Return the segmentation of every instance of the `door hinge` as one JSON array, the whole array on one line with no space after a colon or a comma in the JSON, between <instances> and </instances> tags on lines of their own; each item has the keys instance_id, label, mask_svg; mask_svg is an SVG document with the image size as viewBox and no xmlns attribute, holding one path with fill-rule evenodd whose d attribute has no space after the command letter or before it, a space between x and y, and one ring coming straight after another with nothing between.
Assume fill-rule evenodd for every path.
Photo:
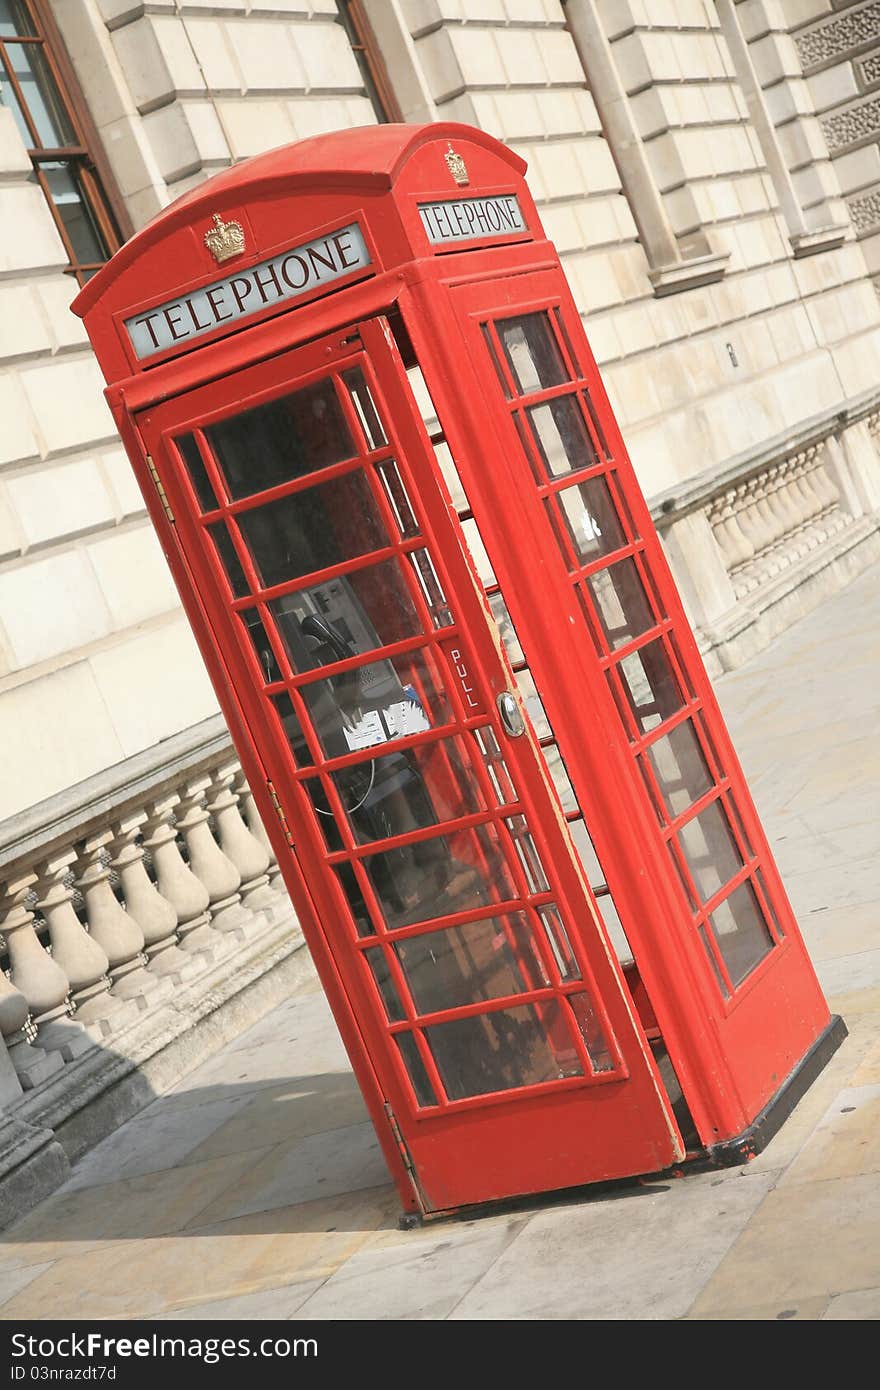
<instances>
[{"instance_id":1,"label":"door hinge","mask_svg":"<svg viewBox=\"0 0 880 1390\"><path fill-rule=\"evenodd\" d=\"M266 784L275 810L282 827L287 843L292 847L294 843L293 838L289 828L286 816L280 802L273 784L271 780L267 779Z\"/></svg>"},{"instance_id":2,"label":"door hinge","mask_svg":"<svg viewBox=\"0 0 880 1390\"><path fill-rule=\"evenodd\" d=\"M151 456L146 455L146 460L153 482L155 486L161 503L168 519L171 524L175 524L175 519L174 515L155 465Z\"/></svg>"},{"instance_id":3,"label":"door hinge","mask_svg":"<svg viewBox=\"0 0 880 1390\"><path fill-rule=\"evenodd\" d=\"M385 1103L384 1108L389 1121L393 1136L406 1168L414 1180L416 1171L413 1161L393 1111L388 1103Z\"/></svg>"}]
</instances>

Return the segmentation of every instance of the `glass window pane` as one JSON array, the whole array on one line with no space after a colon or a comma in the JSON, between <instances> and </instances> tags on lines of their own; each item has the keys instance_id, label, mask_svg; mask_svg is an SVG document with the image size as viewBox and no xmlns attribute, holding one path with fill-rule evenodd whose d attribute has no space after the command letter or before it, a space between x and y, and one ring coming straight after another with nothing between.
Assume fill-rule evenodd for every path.
<instances>
[{"instance_id":1,"label":"glass window pane","mask_svg":"<svg viewBox=\"0 0 880 1390\"><path fill-rule=\"evenodd\" d=\"M233 500L243 498L356 456L355 446L331 380L324 380L271 402L251 409L205 429L205 433L220 464Z\"/></svg>"},{"instance_id":2,"label":"glass window pane","mask_svg":"<svg viewBox=\"0 0 880 1390\"><path fill-rule=\"evenodd\" d=\"M395 949L404 971L417 1011L423 1015L547 986L548 982L525 914L516 913L508 916L485 919L396 941Z\"/></svg>"},{"instance_id":3,"label":"glass window pane","mask_svg":"<svg viewBox=\"0 0 880 1390\"><path fill-rule=\"evenodd\" d=\"M431 838L373 855L363 861L376 892L386 925L392 929L513 899L517 895L503 858L494 827L479 826Z\"/></svg>"},{"instance_id":4,"label":"glass window pane","mask_svg":"<svg viewBox=\"0 0 880 1390\"><path fill-rule=\"evenodd\" d=\"M0 65L0 104L11 111L20 137L26 148L33 148L33 137L30 130L15 92L1 63Z\"/></svg>"},{"instance_id":5,"label":"glass window pane","mask_svg":"<svg viewBox=\"0 0 880 1390\"><path fill-rule=\"evenodd\" d=\"M251 591L239 557L236 551L227 527L222 521L208 526L206 530L213 543L229 582L233 594L236 598L245 596Z\"/></svg>"},{"instance_id":6,"label":"glass window pane","mask_svg":"<svg viewBox=\"0 0 880 1390\"><path fill-rule=\"evenodd\" d=\"M662 642L658 640L647 644L621 661L618 668L623 688L640 729L645 732L654 728L682 708L683 701Z\"/></svg>"},{"instance_id":7,"label":"glass window pane","mask_svg":"<svg viewBox=\"0 0 880 1390\"><path fill-rule=\"evenodd\" d=\"M390 540L366 477L360 469L341 477L238 514L236 519L253 557L265 589L387 546Z\"/></svg>"},{"instance_id":8,"label":"glass window pane","mask_svg":"<svg viewBox=\"0 0 880 1390\"><path fill-rule=\"evenodd\" d=\"M583 868L591 887L595 888L605 886L605 875L600 864L590 836L583 820L579 819L569 823L569 830Z\"/></svg>"},{"instance_id":9,"label":"glass window pane","mask_svg":"<svg viewBox=\"0 0 880 1390\"><path fill-rule=\"evenodd\" d=\"M389 560L283 596L267 605L275 621L294 671L301 672L322 667L421 634L423 627L397 561ZM361 668L365 676L369 677L369 668ZM342 686L346 678L338 677Z\"/></svg>"},{"instance_id":10,"label":"glass window pane","mask_svg":"<svg viewBox=\"0 0 880 1390\"><path fill-rule=\"evenodd\" d=\"M255 651L266 684L271 684L282 679L282 673L258 609L253 609L240 614L239 619L243 625L246 634Z\"/></svg>"},{"instance_id":11,"label":"glass window pane","mask_svg":"<svg viewBox=\"0 0 880 1390\"><path fill-rule=\"evenodd\" d=\"M720 802L715 800L701 813L682 827L678 836L701 901L709 899L742 868L743 862L734 841L730 827Z\"/></svg>"},{"instance_id":12,"label":"glass window pane","mask_svg":"<svg viewBox=\"0 0 880 1390\"><path fill-rule=\"evenodd\" d=\"M405 1066L419 1106L425 1108L439 1104L412 1033L407 1032L394 1035L394 1038Z\"/></svg>"},{"instance_id":13,"label":"glass window pane","mask_svg":"<svg viewBox=\"0 0 880 1390\"><path fill-rule=\"evenodd\" d=\"M563 812L569 812L578 809L578 803L557 745L553 744L543 748L544 757L562 807Z\"/></svg>"},{"instance_id":14,"label":"glass window pane","mask_svg":"<svg viewBox=\"0 0 880 1390\"><path fill-rule=\"evenodd\" d=\"M387 442L374 402L361 369L359 366L343 374L343 380L347 387L364 434L368 449L373 450L384 446Z\"/></svg>"},{"instance_id":15,"label":"glass window pane","mask_svg":"<svg viewBox=\"0 0 880 1390\"><path fill-rule=\"evenodd\" d=\"M574 1015L578 1028L587 1050L594 1072L599 1073L608 1072L614 1070L614 1063L604 1031L589 996L584 992L567 996L567 1001Z\"/></svg>"},{"instance_id":16,"label":"glass window pane","mask_svg":"<svg viewBox=\"0 0 880 1390\"><path fill-rule=\"evenodd\" d=\"M416 652L354 668L334 678L303 686L301 691L325 757L337 757L364 748L377 746L451 722L451 711L444 695L436 688L427 659L422 653Z\"/></svg>"},{"instance_id":17,"label":"glass window pane","mask_svg":"<svg viewBox=\"0 0 880 1390\"><path fill-rule=\"evenodd\" d=\"M465 542L471 556L479 578L484 587L491 587L497 584L496 577L475 521L470 518L461 523Z\"/></svg>"},{"instance_id":18,"label":"glass window pane","mask_svg":"<svg viewBox=\"0 0 880 1390\"><path fill-rule=\"evenodd\" d=\"M581 972L559 911L554 903L537 909L543 925L559 971L561 981L565 982L581 978Z\"/></svg>"},{"instance_id":19,"label":"glass window pane","mask_svg":"<svg viewBox=\"0 0 880 1390\"><path fill-rule=\"evenodd\" d=\"M555 495L559 510L578 557L585 562L610 554L628 543L605 478L597 477L563 490Z\"/></svg>"},{"instance_id":20,"label":"glass window pane","mask_svg":"<svg viewBox=\"0 0 880 1390\"><path fill-rule=\"evenodd\" d=\"M271 698L271 704L277 714L283 731L286 736L297 765L304 766L312 764L312 759L308 752L300 721L288 693L283 692Z\"/></svg>"},{"instance_id":21,"label":"glass window pane","mask_svg":"<svg viewBox=\"0 0 880 1390\"><path fill-rule=\"evenodd\" d=\"M79 143L41 45L7 43L6 50L9 61L19 83L23 99L36 128L40 146L45 149L59 149ZM27 142L30 148L33 142L30 137Z\"/></svg>"},{"instance_id":22,"label":"glass window pane","mask_svg":"<svg viewBox=\"0 0 880 1390\"><path fill-rule=\"evenodd\" d=\"M496 593L489 598L490 607L497 626L509 660L514 665L524 661L524 654L507 607L500 593Z\"/></svg>"},{"instance_id":23,"label":"glass window pane","mask_svg":"<svg viewBox=\"0 0 880 1390\"><path fill-rule=\"evenodd\" d=\"M734 986L738 986L772 948L774 943L751 885L747 882L741 885L711 914L710 922L723 959Z\"/></svg>"},{"instance_id":24,"label":"glass window pane","mask_svg":"<svg viewBox=\"0 0 880 1390\"><path fill-rule=\"evenodd\" d=\"M694 802L709 791L713 783L692 723L688 720L679 725L649 747L648 755L671 820L681 814Z\"/></svg>"},{"instance_id":25,"label":"glass window pane","mask_svg":"<svg viewBox=\"0 0 880 1390\"><path fill-rule=\"evenodd\" d=\"M507 805L517 800L516 792L494 732L490 727L474 731L474 737L487 770L491 784L499 806Z\"/></svg>"},{"instance_id":26,"label":"glass window pane","mask_svg":"<svg viewBox=\"0 0 880 1390\"><path fill-rule=\"evenodd\" d=\"M21 0L0 0L0 38L7 38L17 36L38 36L26 7Z\"/></svg>"},{"instance_id":27,"label":"glass window pane","mask_svg":"<svg viewBox=\"0 0 880 1390\"><path fill-rule=\"evenodd\" d=\"M40 165L46 179L51 199L60 216L70 242L73 258L77 263L91 264L104 261L108 253L105 243L81 183L72 167L66 164L47 164Z\"/></svg>"},{"instance_id":28,"label":"glass window pane","mask_svg":"<svg viewBox=\"0 0 880 1390\"><path fill-rule=\"evenodd\" d=\"M560 384L568 380L565 368L547 316L544 312L498 322L496 327L514 379L521 395Z\"/></svg>"},{"instance_id":29,"label":"glass window pane","mask_svg":"<svg viewBox=\"0 0 880 1390\"><path fill-rule=\"evenodd\" d=\"M393 1022L404 1021L406 1016L397 988L391 975L385 953L381 947L365 950L364 954L369 964L383 1002L388 1019Z\"/></svg>"},{"instance_id":30,"label":"glass window pane","mask_svg":"<svg viewBox=\"0 0 880 1390\"><path fill-rule=\"evenodd\" d=\"M407 492L395 461L390 459L375 464L376 472L392 510L400 534L404 539L418 534L419 527L415 518Z\"/></svg>"},{"instance_id":31,"label":"glass window pane","mask_svg":"<svg viewBox=\"0 0 880 1390\"><path fill-rule=\"evenodd\" d=\"M516 678L518 688L536 736L539 739L552 735L552 730L530 670L524 670L517 673Z\"/></svg>"},{"instance_id":32,"label":"glass window pane","mask_svg":"<svg viewBox=\"0 0 880 1390\"><path fill-rule=\"evenodd\" d=\"M434 627L439 628L452 625L454 619L446 602L446 598L429 553L425 548L411 553L410 560L430 614Z\"/></svg>"},{"instance_id":33,"label":"glass window pane","mask_svg":"<svg viewBox=\"0 0 880 1390\"><path fill-rule=\"evenodd\" d=\"M218 509L219 503L202 458L194 435L188 434L175 439L175 443L183 458L202 512L208 512Z\"/></svg>"},{"instance_id":34,"label":"glass window pane","mask_svg":"<svg viewBox=\"0 0 880 1390\"><path fill-rule=\"evenodd\" d=\"M599 461L575 396L566 395L528 409L527 413L540 456L550 476L556 476L593 466Z\"/></svg>"},{"instance_id":35,"label":"glass window pane","mask_svg":"<svg viewBox=\"0 0 880 1390\"><path fill-rule=\"evenodd\" d=\"M587 577L586 584L590 591L604 631L612 650L626 644L655 626L657 621L652 611L635 563L628 558Z\"/></svg>"},{"instance_id":36,"label":"glass window pane","mask_svg":"<svg viewBox=\"0 0 880 1390\"><path fill-rule=\"evenodd\" d=\"M449 1099L453 1100L526 1086L583 1074L560 1002L553 1000L541 1005L531 1004L434 1025L425 1032Z\"/></svg>"},{"instance_id":37,"label":"glass window pane","mask_svg":"<svg viewBox=\"0 0 880 1390\"><path fill-rule=\"evenodd\" d=\"M458 819L487 809L475 777L464 760L459 740L448 739L375 758L332 774L357 843L363 844Z\"/></svg>"},{"instance_id":38,"label":"glass window pane","mask_svg":"<svg viewBox=\"0 0 880 1390\"><path fill-rule=\"evenodd\" d=\"M530 893L537 894L549 891L549 884L539 855L525 817L517 816L506 820L505 823L510 833L518 856L524 871Z\"/></svg>"}]
</instances>

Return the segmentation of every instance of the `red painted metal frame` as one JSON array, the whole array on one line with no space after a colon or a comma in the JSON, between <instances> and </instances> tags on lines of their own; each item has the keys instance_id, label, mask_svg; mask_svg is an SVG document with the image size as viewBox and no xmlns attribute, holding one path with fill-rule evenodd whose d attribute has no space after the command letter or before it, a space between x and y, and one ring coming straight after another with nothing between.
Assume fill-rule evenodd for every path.
<instances>
[{"instance_id":1,"label":"red painted metal frame","mask_svg":"<svg viewBox=\"0 0 880 1390\"><path fill-rule=\"evenodd\" d=\"M341 566L262 591L241 540L233 538L258 604L370 562L428 549L450 603L462 613L461 625L433 629L415 578L403 569L426 629L420 646L446 668L444 684L456 707L446 725L394 741L394 750L423 747L450 735L466 742L469 730L491 727L500 745L506 741L493 698L512 683L445 497L393 343L379 320L361 325L367 353L320 343L248 370L139 417L139 425L177 519L176 528L211 628L204 640L217 644L245 715L248 733L282 803L322 926L306 928L310 940L317 929L333 958L384 1097L397 1119L426 1212L505 1196L656 1169L684 1152L625 984L598 925L538 750L531 738L506 742L505 759L520 788L518 799L499 806L478 757L470 755L487 810L382 842L354 843L329 773L369 759L369 751L328 758L307 734L313 762L297 767L264 698L283 689L293 699L305 731L309 717L297 694L317 673L293 673L265 608L262 617L284 679L267 685L234 617L254 600L232 598L205 527L281 496L395 456L414 510L421 518L420 533ZM523 992L422 1016L411 1011L402 970L392 951L385 952L389 971L408 1012L404 1022L385 1021L376 984L357 959L366 951L425 932L425 923L388 931L362 861L377 852L480 825L491 826L503 846L515 897L431 921L430 931L514 912L529 913L547 983ZM203 461L218 497L223 497L222 476L203 440L212 422L330 374L336 382L355 365L365 371L390 443L372 451L361 437L356 458L199 516L196 495L180 464L173 438L197 428ZM584 1075L456 1100L443 1100L442 1079L421 1030L457 1018L570 997L587 992L618 1061L613 1071L594 1073L577 1028L569 1029ZM532 910L550 902L558 904L581 969L581 979L564 982ZM546 870L551 891L531 892L508 839L507 821L524 813ZM411 1030L439 1104L418 1108L392 1038ZM346 901L331 869L342 862L352 864L362 895L372 911L374 935L358 938ZM305 784L317 777L337 815L345 849L330 852L321 837ZM452 647L464 655L481 707L475 715L463 701L448 654ZM413 651L415 638L375 650L370 661ZM362 655L319 669L326 679L364 662ZM393 536L393 514L380 488L373 496ZM356 439L360 429L345 392L337 389ZM602 1144L583 1141L601 1118ZM285 866L291 851L284 844L278 861Z\"/></svg>"}]
</instances>

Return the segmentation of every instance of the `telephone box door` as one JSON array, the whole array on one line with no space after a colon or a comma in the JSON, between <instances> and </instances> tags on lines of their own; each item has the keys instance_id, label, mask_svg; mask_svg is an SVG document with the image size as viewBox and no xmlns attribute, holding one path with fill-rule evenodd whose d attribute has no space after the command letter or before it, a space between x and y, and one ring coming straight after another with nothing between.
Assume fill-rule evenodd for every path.
<instances>
[{"instance_id":1,"label":"telephone box door","mask_svg":"<svg viewBox=\"0 0 880 1390\"><path fill-rule=\"evenodd\" d=\"M682 1138L569 838L565 820L519 698L387 322L381 317L191 391L138 416L138 428L175 518L163 538L178 549L199 641L219 655L233 698L251 734L245 766L262 771L289 834L279 856L295 902L304 877L328 953L357 1028L384 1101L374 1120L391 1126L413 1184L407 1203L430 1211L660 1169L683 1156Z\"/></svg>"}]
</instances>

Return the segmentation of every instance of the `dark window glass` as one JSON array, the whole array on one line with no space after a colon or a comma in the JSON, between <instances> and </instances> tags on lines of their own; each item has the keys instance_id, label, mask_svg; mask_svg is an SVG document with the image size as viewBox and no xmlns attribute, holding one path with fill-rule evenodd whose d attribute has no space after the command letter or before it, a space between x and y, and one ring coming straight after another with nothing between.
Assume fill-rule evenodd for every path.
<instances>
[{"instance_id":1,"label":"dark window glass","mask_svg":"<svg viewBox=\"0 0 880 1390\"><path fill-rule=\"evenodd\" d=\"M711 914L711 925L723 959L734 986L738 986L772 948L774 943L760 909L758 901L750 883L746 882L738 887Z\"/></svg>"},{"instance_id":2,"label":"dark window glass","mask_svg":"<svg viewBox=\"0 0 880 1390\"><path fill-rule=\"evenodd\" d=\"M356 456L355 446L331 380L327 379L208 427L205 432L225 476L231 497L236 501Z\"/></svg>"},{"instance_id":3,"label":"dark window glass","mask_svg":"<svg viewBox=\"0 0 880 1390\"><path fill-rule=\"evenodd\" d=\"M492 828L483 826L439 836L374 855L363 861L375 890L388 928L396 928L468 910L491 906L495 901L515 899L516 893Z\"/></svg>"},{"instance_id":4,"label":"dark window glass","mask_svg":"<svg viewBox=\"0 0 880 1390\"><path fill-rule=\"evenodd\" d=\"M626 696L641 730L647 732L656 727L682 707L682 697L662 641L658 640L647 644L623 659L618 667Z\"/></svg>"},{"instance_id":5,"label":"dark window glass","mask_svg":"<svg viewBox=\"0 0 880 1390\"><path fill-rule=\"evenodd\" d=\"M605 569L600 570L587 577L585 583L589 588L605 634L612 650L626 644L655 626L656 622L634 561L627 558Z\"/></svg>"},{"instance_id":6,"label":"dark window glass","mask_svg":"<svg viewBox=\"0 0 880 1390\"><path fill-rule=\"evenodd\" d=\"M546 313L534 313L516 319L500 321L496 326L511 372L520 394L525 394L565 383L567 374Z\"/></svg>"},{"instance_id":7,"label":"dark window glass","mask_svg":"<svg viewBox=\"0 0 880 1390\"><path fill-rule=\"evenodd\" d=\"M559 513L573 544L576 554L583 563L612 553L628 543L605 478L597 477L563 490L555 495Z\"/></svg>"},{"instance_id":8,"label":"dark window glass","mask_svg":"<svg viewBox=\"0 0 880 1390\"><path fill-rule=\"evenodd\" d=\"M505 917L485 919L460 926L422 934L397 941L395 946L418 1013L427 1014L543 987L548 983L525 914L517 913Z\"/></svg>"},{"instance_id":9,"label":"dark window glass","mask_svg":"<svg viewBox=\"0 0 880 1390\"><path fill-rule=\"evenodd\" d=\"M448 1096L452 1100L546 1082L584 1074L572 1040L567 1044L569 1032L559 1001L553 1000L541 1005L531 1004L442 1023L426 1028L425 1032Z\"/></svg>"}]
</instances>

